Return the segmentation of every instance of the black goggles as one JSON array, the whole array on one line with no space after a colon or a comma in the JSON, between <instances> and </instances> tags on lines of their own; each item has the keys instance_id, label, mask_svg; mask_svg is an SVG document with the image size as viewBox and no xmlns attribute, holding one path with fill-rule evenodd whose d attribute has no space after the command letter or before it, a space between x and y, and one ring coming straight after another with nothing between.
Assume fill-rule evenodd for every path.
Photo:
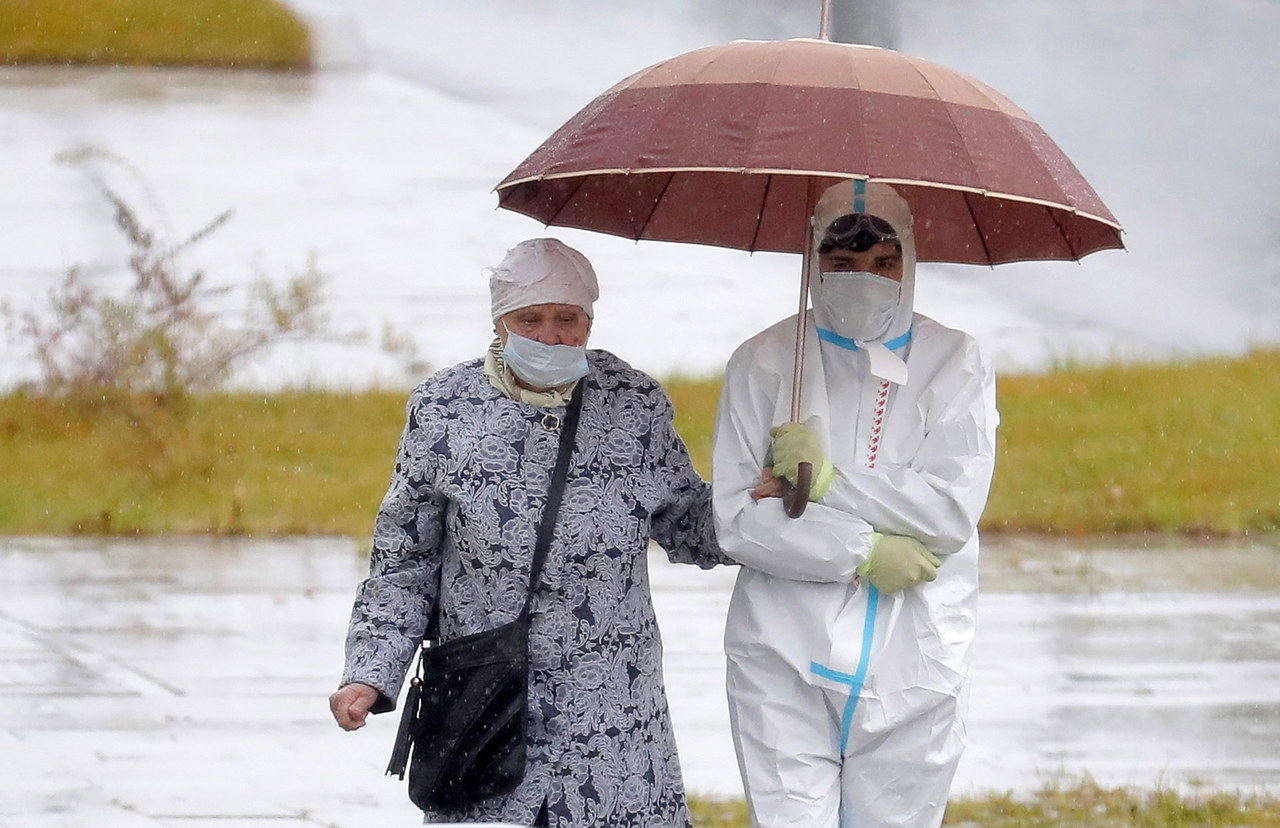
<instances>
[{"instance_id":1,"label":"black goggles","mask_svg":"<svg viewBox=\"0 0 1280 828\"><path fill-rule=\"evenodd\" d=\"M879 217L863 213L855 213L842 216L830 223L826 229L818 248L819 254L824 254L834 249L846 249L856 252L863 252L882 242L899 242L898 234L890 224Z\"/></svg>"}]
</instances>

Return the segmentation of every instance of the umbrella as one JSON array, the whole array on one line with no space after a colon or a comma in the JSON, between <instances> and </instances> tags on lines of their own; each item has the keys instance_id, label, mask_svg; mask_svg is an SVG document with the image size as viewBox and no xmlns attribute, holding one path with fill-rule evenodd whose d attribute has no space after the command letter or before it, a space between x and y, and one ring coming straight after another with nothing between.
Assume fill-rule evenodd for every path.
<instances>
[{"instance_id":1,"label":"umbrella","mask_svg":"<svg viewBox=\"0 0 1280 828\"><path fill-rule=\"evenodd\" d=\"M798 420L812 212L818 194L843 179L888 182L906 199L914 216L918 261L992 265L1025 260L1076 260L1098 250L1122 248L1120 225L1078 170L1038 124L1010 100L979 81L926 60L881 48L807 39L780 41L738 41L687 52L634 74L597 97L549 137L496 187L500 206L553 225L596 231L629 238L695 243L754 251L804 253L791 417ZM788 497L787 512L798 516L805 503Z\"/></svg>"}]
</instances>

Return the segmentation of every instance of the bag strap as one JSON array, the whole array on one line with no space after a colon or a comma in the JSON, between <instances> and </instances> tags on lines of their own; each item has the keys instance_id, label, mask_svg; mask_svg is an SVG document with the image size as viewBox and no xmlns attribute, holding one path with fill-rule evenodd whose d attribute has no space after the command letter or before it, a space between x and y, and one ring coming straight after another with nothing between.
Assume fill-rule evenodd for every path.
<instances>
[{"instance_id":1,"label":"bag strap","mask_svg":"<svg viewBox=\"0 0 1280 828\"><path fill-rule=\"evenodd\" d=\"M578 422L587 378L583 377L576 386L566 410L562 425L557 462L553 472L546 501L536 537L534 551L531 562L529 591L520 617L526 617L531 614L533 595L537 588L553 534L566 481L569 462L575 442Z\"/></svg>"}]
</instances>

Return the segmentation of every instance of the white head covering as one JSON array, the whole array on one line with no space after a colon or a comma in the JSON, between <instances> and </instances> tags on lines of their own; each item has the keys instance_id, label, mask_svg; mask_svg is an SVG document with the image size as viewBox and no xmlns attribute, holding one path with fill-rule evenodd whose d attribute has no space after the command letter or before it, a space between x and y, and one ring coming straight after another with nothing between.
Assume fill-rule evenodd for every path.
<instances>
[{"instance_id":1,"label":"white head covering","mask_svg":"<svg viewBox=\"0 0 1280 828\"><path fill-rule=\"evenodd\" d=\"M512 311L533 305L553 303L580 306L589 317L593 317L593 303L599 296L598 282L592 266L583 254L554 238L539 238L523 241L510 249L500 264L490 270L491 311L493 321Z\"/></svg>"},{"instance_id":2,"label":"white head covering","mask_svg":"<svg viewBox=\"0 0 1280 828\"><path fill-rule=\"evenodd\" d=\"M876 216L888 222L897 233L902 247L903 267L899 304L892 321L883 335L872 342L858 344L866 349L870 358L872 375L905 385L907 377L906 365L901 356L884 345L900 338L910 330L913 313L916 259L912 216L908 204L890 184L845 180L827 189L816 204L812 221L814 230L813 239L812 271L810 277L811 291L818 296L823 289L817 248L828 226L841 216L853 213L864 213ZM821 328L826 326L815 301L815 320Z\"/></svg>"}]
</instances>

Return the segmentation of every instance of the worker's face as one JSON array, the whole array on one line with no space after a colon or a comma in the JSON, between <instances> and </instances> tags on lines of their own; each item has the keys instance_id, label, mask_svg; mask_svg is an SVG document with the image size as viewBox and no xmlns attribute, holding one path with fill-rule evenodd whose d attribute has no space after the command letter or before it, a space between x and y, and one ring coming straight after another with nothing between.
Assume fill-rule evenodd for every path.
<instances>
[{"instance_id":1,"label":"worker's face","mask_svg":"<svg viewBox=\"0 0 1280 828\"><path fill-rule=\"evenodd\" d=\"M903 276L903 259L901 249L897 243L890 241L877 243L866 251L858 252L841 248L835 248L819 255L820 272L869 272L901 283Z\"/></svg>"},{"instance_id":2,"label":"worker's face","mask_svg":"<svg viewBox=\"0 0 1280 828\"><path fill-rule=\"evenodd\" d=\"M586 344L590 332L592 320L581 307L574 305L547 303L524 307L503 315L495 327L495 332L505 346L509 331L547 345L561 345L582 346Z\"/></svg>"}]
</instances>

